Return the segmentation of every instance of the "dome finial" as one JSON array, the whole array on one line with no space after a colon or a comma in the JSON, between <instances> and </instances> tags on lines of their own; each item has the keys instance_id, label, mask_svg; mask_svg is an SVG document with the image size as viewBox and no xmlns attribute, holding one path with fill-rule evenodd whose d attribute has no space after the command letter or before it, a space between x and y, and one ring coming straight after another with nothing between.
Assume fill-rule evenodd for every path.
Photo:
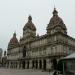
<instances>
[{"instance_id":1,"label":"dome finial","mask_svg":"<svg viewBox=\"0 0 75 75\"><path fill-rule=\"evenodd\" d=\"M56 10L56 6L55 8L56 4L55 6L55 0L54 1L54 10Z\"/></svg>"},{"instance_id":2,"label":"dome finial","mask_svg":"<svg viewBox=\"0 0 75 75\"><path fill-rule=\"evenodd\" d=\"M29 21L33 20L32 19L31 15L29 15L28 20Z\"/></svg>"},{"instance_id":3,"label":"dome finial","mask_svg":"<svg viewBox=\"0 0 75 75\"><path fill-rule=\"evenodd\" d=\"M55 6L55 0L54 3L54 9L56 9Z\"/></svg>"},{"instance_id":4,"label":"dome finial","mask_svg":"<svg viewBox=\"0 0 75 75\"><path fill-rule=\"evenodd\" d=\"M53 15L55 15L53 16L58 15L58 11L56 9L54 5Z\"/></svg>"},{"instance_id":5,"label":"dome finial","mask_svg":"<svg viewBox=\"0 0 75 75\"><path fill-rule=\"evenodd\" d=\"M13 37L16 37L16 30L13 35Z\"/></svg>"}]
</instances>

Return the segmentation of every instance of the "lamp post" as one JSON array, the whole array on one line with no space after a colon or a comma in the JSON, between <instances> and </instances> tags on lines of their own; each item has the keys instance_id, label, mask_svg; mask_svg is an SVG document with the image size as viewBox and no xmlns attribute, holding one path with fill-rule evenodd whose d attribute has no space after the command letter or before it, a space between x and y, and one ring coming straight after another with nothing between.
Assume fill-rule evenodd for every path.
<instances>
[{"instance_id":1,"label":"lamp post","mask_svg":"<svg viewBox=\"0 0 75 75\"><path fill-rule=\"evenodd\" d=\"M64 65L64 61L63 64L63 75L65 75Z\"/></svg>"}]
</instances>

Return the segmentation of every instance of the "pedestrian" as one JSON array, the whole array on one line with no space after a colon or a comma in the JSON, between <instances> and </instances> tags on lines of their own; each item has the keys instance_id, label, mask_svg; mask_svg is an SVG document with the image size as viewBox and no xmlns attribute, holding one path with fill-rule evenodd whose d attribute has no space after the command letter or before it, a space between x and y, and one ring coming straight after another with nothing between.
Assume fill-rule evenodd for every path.
<instances>
[{"instance_id":1,"label":"pedestrian","mask_svg":"<svg viewBox=\"0 0 75 75\"><path fill-rule=\"evenodd\" d=\"M57 75L57 71L56 70L53 74L53 75Z\"/></svg>"}]
</instances>

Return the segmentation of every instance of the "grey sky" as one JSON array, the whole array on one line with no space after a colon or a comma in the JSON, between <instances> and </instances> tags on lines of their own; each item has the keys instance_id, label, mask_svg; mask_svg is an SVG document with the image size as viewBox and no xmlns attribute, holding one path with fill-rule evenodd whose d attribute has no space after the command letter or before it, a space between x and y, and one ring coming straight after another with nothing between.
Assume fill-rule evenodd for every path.
<instances>
[{"instance_id":1,"label":"grey sky","mask_svg":"<svg viewBox=\"0 0 75 75\"><path fill-rule=\"evenodd\" d=\"M48 24L50 19L52 15L52 12L54 8L54 1L52 0L0 0L0 47L4 49L2 50L6 50L7 48L8 43L14 32L16 31L18 39L20 38L20 35L21 37L23 32L22 30L24 26L27 21L27 19L30 13L30 15L31 15L33 19L33 23L34 23L37 29L37 33L41 35L45 34L46 33L46 29L47 25ZM73 37L75 37L75 1L73 0L55 0L55 4L57 11L58 9L59 15L63 20L66 25L68 30L68 34Z\"/></svg>"}]
</instances>

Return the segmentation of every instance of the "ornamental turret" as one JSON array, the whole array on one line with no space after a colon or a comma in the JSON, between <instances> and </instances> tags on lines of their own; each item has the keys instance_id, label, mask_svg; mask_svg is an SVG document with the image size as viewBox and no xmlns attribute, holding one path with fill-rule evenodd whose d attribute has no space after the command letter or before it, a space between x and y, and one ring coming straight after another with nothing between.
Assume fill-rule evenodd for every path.
<instances>
[{"instance_id":1,"label":"ornamental turret","mask_svg":"<svg viewBox=\"0 0 75 75\"><path fill-rule=\"evenodd\" d=\"M25 25L23 29L24 31L28 29L33 30L31 31L36 31L36 28L32 21L32 18L29 14L28 21Z\"/></svg>"},{"instance_id":2,"label":"ornamental turret","mask_svg":"<svg viewBox=\"0 0 75 75\"><path fill-rule=\"evenodd\" d=\"M28 21L25 25L23 29L23 38L21 38L25 40L26 38L26 41L30 41L36 37L36 28L32 21L32 17L30 16L28 17Z\"/></svg>"},{"instance_id":3,"label":"ornamental turret","mask_svg":"<svg viewBox=\"0 0 75 75\"><path fill-rule=\"evenodd\" d=\"M8 50L18 47L19 47L19 43L17 38L16 37L16 33L14 33L12 38L11 38L9 43L8 46Z\"/></svg>"},{"instance_id":4,"label":"ornamental turret","mask_svg":"<svg viewBox=\"0 0 75 75\"><path fill-rule=\"evenodd\" d=\"M63 21L58 15L58 10L57 12L56 8L54 8L53 13L53 14L52 18L51 18L49 23L47 27L47 34L53 34L57 32L60 32L64 34L67 34L67 29Z\"/></svg>"}]
</instances>

